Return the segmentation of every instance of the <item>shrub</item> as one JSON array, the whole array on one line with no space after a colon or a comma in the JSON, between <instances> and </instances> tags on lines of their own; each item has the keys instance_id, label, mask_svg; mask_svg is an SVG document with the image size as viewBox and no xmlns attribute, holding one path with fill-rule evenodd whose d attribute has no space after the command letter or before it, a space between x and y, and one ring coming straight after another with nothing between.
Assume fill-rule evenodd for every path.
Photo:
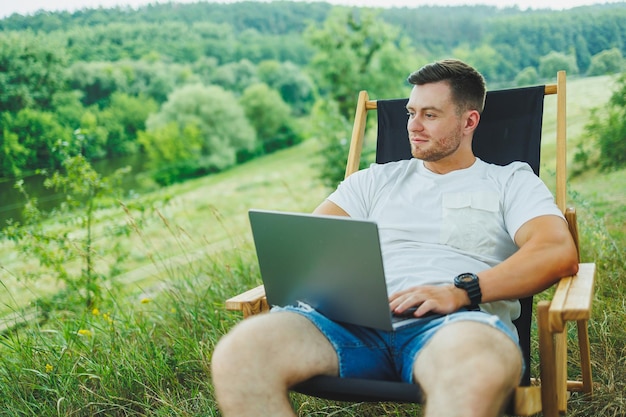
<instances>
[{"instance_id":1,"label":"shrub","mask_svg":"<svg viewBox=\"0 0 626 417\"><path fill-rule=\"evenodd\" d=\"M585 127L586 132L589 137L595 138L599 147L598 165L604 170L617 169L626 166L626 72L618 80L617 88L604 108L597 108L592 112L590 121Z\"/></svg>"},{"instance_id":2,"label":"shrub","mask_svg":"<svg viewBox=\"0 0 626 417\"><path fill-rule=\"evenodd\" d=\"M138 139L148 154L152 168L156 170L156 180L162 183L169 183L204 174L223 170L233 166L237 161L236 156L239 151L251 151L255 146L257 141L255 132L246 118L243 110L233 93L229 92L218 86L207 86L196 84L182 87L174 91L158 113L151 115L146 122L147 129L145 133L140 132Z\"/></svg>"}]
</instances>

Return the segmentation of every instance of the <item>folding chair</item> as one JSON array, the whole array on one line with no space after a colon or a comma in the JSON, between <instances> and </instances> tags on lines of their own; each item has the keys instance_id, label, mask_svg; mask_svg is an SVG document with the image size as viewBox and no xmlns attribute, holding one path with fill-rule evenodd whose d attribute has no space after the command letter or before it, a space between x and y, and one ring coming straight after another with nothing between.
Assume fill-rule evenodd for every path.
<instances>
[{"instance_id":1,"label":"folding chair","mask_svg":"<svg viewBox=\"0 0 626 417\"><path fill-rule=\"evenodd\" d=\"M529 416L542 412L545 417L555 417L567 411L567 400L570 392L582 392L592 397L592 382L589 339L587 323L590 317L595 275L595 263L581 264L577 275L560 279L551 301L540 301L537 306L537 319L540 365L540 378L531 378L531 330L533 311L533 297L520 300L522 311L520 318L515 321L527 366L521 384L515 391L507 412L514 415ZM557 94L557 124L556 201L566 218L577 248L579 244L575 209L566 207L566 121L565 108L566 78L564 70L557 74L557 84L524 88L491 91L487 93L486 105L473 141L475 154L485 161L502 165L514 161L526 161L539 176L540 150L544 95ZM366 91L359 94L345 177L358 170L365 133L367 111L378 110L378 130L376 162L380 163L411 158L406 125L406 99L371 101ZM377 402L423 402L418 387L414 384L400 382L318 376L295 386L292 390L317 397L342 401ZM242 311L246 317L269 309L262 285L226 301L226 309ZM568 381L567 376L567 324L570 320L577 323L581 373L581 381Z\"/></svg>"}]
</instances>

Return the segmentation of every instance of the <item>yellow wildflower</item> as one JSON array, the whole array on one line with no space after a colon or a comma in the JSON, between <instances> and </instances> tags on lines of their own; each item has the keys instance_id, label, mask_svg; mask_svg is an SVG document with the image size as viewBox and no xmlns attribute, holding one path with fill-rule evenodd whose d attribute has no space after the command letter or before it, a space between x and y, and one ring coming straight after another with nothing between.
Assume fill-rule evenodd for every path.
<instances>
[{"instance_id":1,"label":"yellow wildflower","mask_svg":"<svg viewBox=\"0 0 626 417\"><path fill-rule=\"evenodd\" d=\"M52 365L47 363L45 366L45 372L48 373L52 372L54 368L53 367Z\"/></svg>"},{"instance_id":2,"label":"yellow wildflower","mask_svg":"<svg viewBox=\"0 0 626 417\"><path fill-rule=\"evenodd\" d=\"M152 300L149 298L147 297L143 297L145 298L142 298L140 302L143 304L146 304L151 302Z\"/></svg>"},{"instance_id":3,"label":"yellow wildflower","mask_svg":"<svg viewBox=\"0 0 626 417\"><path fill-rule=\"evenodd\" d=\"M92 332L90 330L86 329L80 329L79 331L78 329L78 334L84 336L90 337L92 336Z\"/></svg>"},{"instance_id":4,"label":"yellow wildflower","mask_svg":"<svg viewBox=\"0 0 626 417\"><path fill-rule=\"evenodd\" d=\"M110 324L114 323L113 322L113 319L111 317L108 313L104 313L102 316L104 320L108 322Z\"/></svg>"},{"instance_id":5,"label":"yellow wildflower","mask_svg":"<svg viewBox=\"0 0 626 417\"><path fill-rule=\"evenodd\" d=\"M98 308L93 308L92 313L94 316L98 316L100 313Z\"/></svg>"}]
</instances>

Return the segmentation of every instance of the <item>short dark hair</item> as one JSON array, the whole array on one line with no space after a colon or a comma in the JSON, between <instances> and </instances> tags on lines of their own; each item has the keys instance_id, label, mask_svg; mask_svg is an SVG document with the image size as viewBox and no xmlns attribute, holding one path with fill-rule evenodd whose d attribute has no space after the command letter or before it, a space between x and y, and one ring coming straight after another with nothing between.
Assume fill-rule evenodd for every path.
<instances>
[{"instance_id":1,"label":"short dark hair","mask_svg":"<svg viewBox=\"0 0 626 417\"><path fill-rule=\"evenodd\" d=\"M484 108L486 92L486 85L483 76L475 69L469 65L459 60L451 59L447 59L431 63L426 65L411 74L408 78L408 82L413 85L422 85L444 81L448 83L451 89L452 97L456 104L459 113L469 110L476 110L481 114Z\"/></svg>"}]
</instances>

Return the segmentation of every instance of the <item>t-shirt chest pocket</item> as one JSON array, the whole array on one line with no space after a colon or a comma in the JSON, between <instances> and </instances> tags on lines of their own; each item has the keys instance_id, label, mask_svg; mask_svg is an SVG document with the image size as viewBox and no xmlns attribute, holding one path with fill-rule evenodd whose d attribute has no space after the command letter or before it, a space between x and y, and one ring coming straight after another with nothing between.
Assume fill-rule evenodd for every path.
<instances>
[{"instance_id":1,"label":"t-shirt chest pocket","mask_svg":"<svg viewBox=\"0 0 626 417\"><path fill-rule=\"evenodd\" d=\"M463 192L461 193L448 193L443 195L442 202L442 217L443 221L440 238L440 243L470 252L487 255L494 253L502 227L499 198L498 194L491 192L475 192L469 193Z\"/></svg>"}]
</instances>

